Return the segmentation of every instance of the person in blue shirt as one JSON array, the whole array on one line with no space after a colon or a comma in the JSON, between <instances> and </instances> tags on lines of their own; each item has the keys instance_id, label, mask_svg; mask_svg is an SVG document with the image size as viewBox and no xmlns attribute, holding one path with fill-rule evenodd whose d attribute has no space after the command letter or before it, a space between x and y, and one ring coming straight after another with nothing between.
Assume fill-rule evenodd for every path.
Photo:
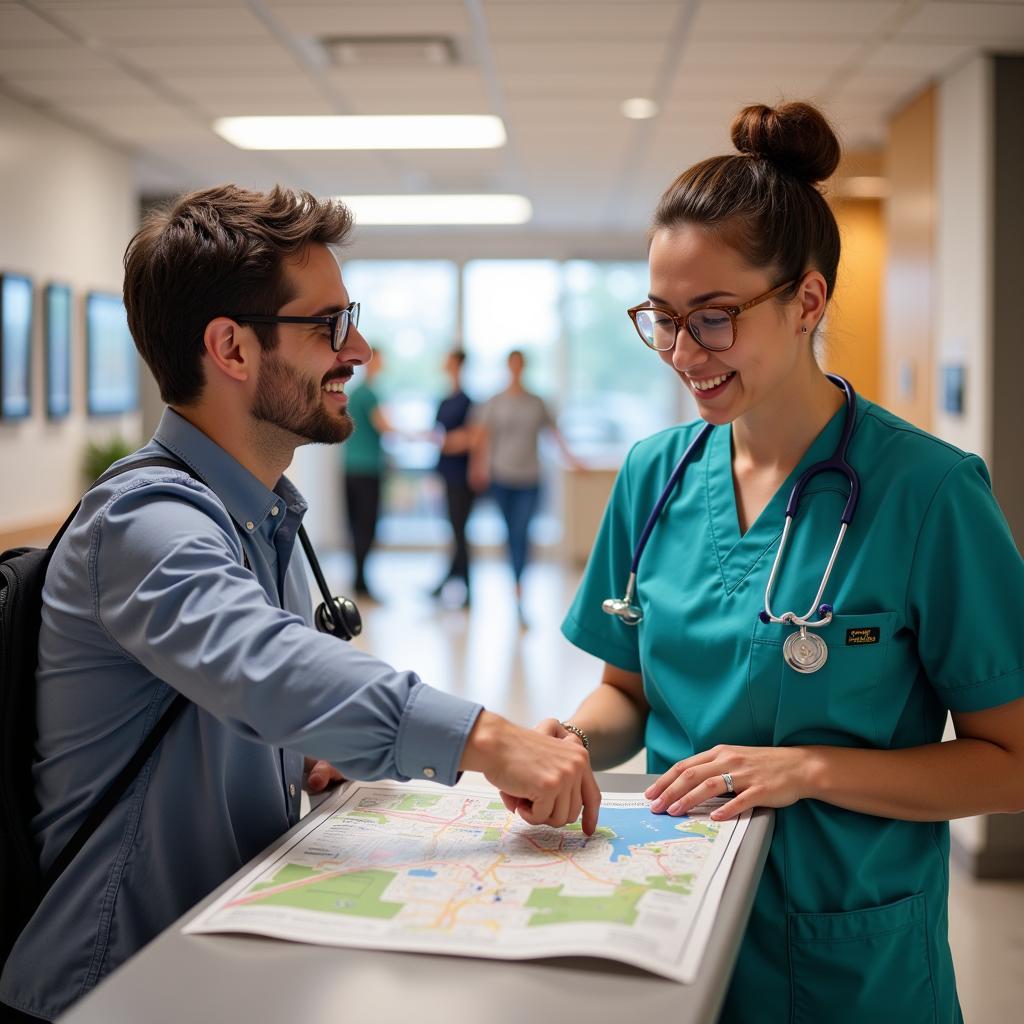
<instances>
[{"instance_id":1,"label":"person in blue shirt","mask_svg":"<svg viewBox=\"0 0 1024 1024\"><path fill-rule=\"evenodd\" d=\"M799 504L777 576L770 585L791 489L807 468L836 452L847 418L845 397L817 364L813 343L836 284L841 241L835 219L816 184L834 173L841 153L834 134L817 108L797 103L746 108L732 125L737 154L707 159L683 172L664 192L653 219L649 247L650 296L630 312L640 338L695 399L700 418L637 443L620 471L579 590L562 626L567 639L604 662L602 681L569 722L587 736L595 767L616 765L646 745L652 812L680 816L709 798L736 795L711 816L722 821L754 807L777 807L773 839L720 1019L733 1024L788 1022L954 1024L962 1020L947 933L949 818L1024 810L1024 563L992 494L983 461L916 428L862 397L853 404L848 459L861 478L859 502L825 588L816 600L851 488L834 471L813 477ZM618 615L638 540L679 459L706 424L711 427L661 511L637 566L632 600L643 618L631 624ZM823 664L784 610L822 621L809 634L827 645ZM571 744L582 740L551 718L538 728ZM941 741L950 714L956 738Z\"/></svg>"},{"instance_id":2,"label":"person in blue shirt","mask_svg":"<svg viewBox=\"0 0 1024 1024\"><path fill-rule=\"evenodd\" d=\"M469 453L473 444L473 428L468 421L474 404L462 387L462 372L466 357L464 350L454 349L446 356L444 368L452 386L450 392L440 403L435 417L436 427L441 433L437 470L445 486L446 507L453 538L452 559L446 575L434 589L431 596L440 597L451 580L461 582L463 586L462 602L467 606L470 602L470 557L466 534L467 521L472 510L475 493L468 483Z\"/></svg>"},{"instance_id":3,"label":"person in blue shirt","mask_svg":"<svg viewBox=\"0 0 1024 1024\"><path fill-rule=\"evenodd\" d=\"M168 406L152 440L134 456L174 455L203 480L175 468L144 467L92 488L53 556L45 582L38 671L38 737L33 777L38 810L31 825L44 872L178 692L191 702L99 828L51 888L13 947L0 978L0 1012L51 1020L297 821L305 756L312 790L333 778L426 778L451 786L463 769L480 770L505 792L527 800L526 820L558 826L582 816L588 834L595 828L600 797L584 752L517 726L313 628L309 587L294 544L307 503L283 474L299 444L337 444L352 432L345 389L354 369L371 357L331 247L346 240L352 219L343 204L280 188L261 193L226 186L193 193L149 215L126 252L124 294L132 335Z\"/></svg>"}]
</instances>

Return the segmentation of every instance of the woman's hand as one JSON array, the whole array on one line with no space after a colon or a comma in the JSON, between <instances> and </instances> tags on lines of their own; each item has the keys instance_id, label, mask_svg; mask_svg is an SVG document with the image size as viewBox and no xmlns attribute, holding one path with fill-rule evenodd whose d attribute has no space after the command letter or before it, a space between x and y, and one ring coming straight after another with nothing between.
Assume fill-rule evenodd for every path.
<instances>
[{"instance_id":1,"label":"woman's hand","mask_svg":"<svg viewBox=\"0 0 1024 1024\"><path fill-rule=\"evenodd\" d=\"M726 804L712 812L711 817L717 820L729 819L755 806L785 807L809 795L813 758L810 747L756 747L719 745L676 763L645 791L653 812L681 816L708 799L728 795L724 772L731 776L736 796Z\"/></svg>"}]
</instances>

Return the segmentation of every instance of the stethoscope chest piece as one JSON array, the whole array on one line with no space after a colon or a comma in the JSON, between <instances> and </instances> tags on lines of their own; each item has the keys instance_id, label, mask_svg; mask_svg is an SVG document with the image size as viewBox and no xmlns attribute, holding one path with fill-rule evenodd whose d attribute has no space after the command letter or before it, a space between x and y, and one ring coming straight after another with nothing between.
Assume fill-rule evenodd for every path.
<instances>
[{"instance_id":1,"label":"stethoscope chest piece","mask_svg":"<svg viewBox=\"0 0 1024 1024\"><path fill-rule=\"evenodd\" d=\"M816 634L808 631L805 626L789 635L784 642L783 649L784 660L791 668L800 673L809 674L818 671L827 661L828 649L824 640Z\"/></svg>"}]
</instances>

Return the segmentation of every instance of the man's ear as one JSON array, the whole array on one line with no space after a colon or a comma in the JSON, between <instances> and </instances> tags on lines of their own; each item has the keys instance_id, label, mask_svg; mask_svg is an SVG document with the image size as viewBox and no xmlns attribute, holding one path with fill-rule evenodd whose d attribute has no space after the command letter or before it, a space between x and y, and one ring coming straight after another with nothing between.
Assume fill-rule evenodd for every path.
<instances>
[{"instance_id":1,"label":"man's ear","mask_svg":"<svg viewBox=\"0 0 1024 1024\"><path fill-rule=\"evenodd\" d=\"M250 379L256 362L259 343L252 331L241 327L234 321L226 317L219 317L210 321L205 328L203 339L206 355L210 361L208 372L217 372L235 381L244 382Z\"/></svg>"}]
</instances>

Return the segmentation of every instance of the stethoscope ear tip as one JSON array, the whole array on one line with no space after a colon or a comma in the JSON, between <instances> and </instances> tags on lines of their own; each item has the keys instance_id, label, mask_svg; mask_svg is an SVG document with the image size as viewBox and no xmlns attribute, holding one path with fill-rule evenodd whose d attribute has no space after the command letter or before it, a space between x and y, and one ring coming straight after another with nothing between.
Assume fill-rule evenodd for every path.
<instances>
[{"instance_id":1,"label":"stethoscope ear tip","mask_svg":"<svg viewBox=\"0 0 1024 1024\"><path fill-rule=\"evenodd\" d=\"M771 618L766 610L760 610L758 617L762 623L767 624L771 622Z\"/></svg>"}]
</instances>

